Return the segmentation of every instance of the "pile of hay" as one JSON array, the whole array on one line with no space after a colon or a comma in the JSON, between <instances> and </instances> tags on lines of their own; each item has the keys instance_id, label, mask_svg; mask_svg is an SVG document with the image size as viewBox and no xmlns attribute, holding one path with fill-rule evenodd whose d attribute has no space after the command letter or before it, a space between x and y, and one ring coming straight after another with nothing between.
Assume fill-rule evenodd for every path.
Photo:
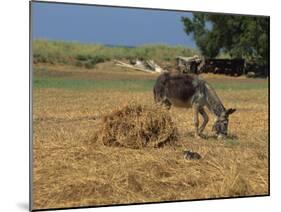
<instances>
[{"instance_id":1,"label":"pile of hay","mask_svg":"<svg viewBox=\"0 0 281 212\"><path fill-rule=\"evenodd\" d=\"M117 146L130 148L137 149L145 147L161 147L166 144L174 144L178 137L178 131L169 114L165 109L155 106L146 106L135 104L130 104L107 115L103 117L101 125L101 130L99 130L98 138L104 145L109 146Z\"/></svg>"}]
</instances>

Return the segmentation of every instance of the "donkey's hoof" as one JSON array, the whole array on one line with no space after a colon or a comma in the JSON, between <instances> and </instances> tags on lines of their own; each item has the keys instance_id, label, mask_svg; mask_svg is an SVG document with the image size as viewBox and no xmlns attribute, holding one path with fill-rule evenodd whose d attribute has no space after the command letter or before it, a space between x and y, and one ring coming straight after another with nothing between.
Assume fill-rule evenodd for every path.
<instances>
[{"instance_id":1,"label":"donkey's hoof","mask_svg":"<svg viewBox=\"0 0 281 212\"><path fill-rule=\"evenodd\" d=\"M225 140L227 137L225 135L219 134L217 137L218 140Z\"/></svg>"},{"instance_id":2,"label":"donkey's hoof","mask_svg":"<svg viewBox=\"0 0 281 212\"><path fill-rule=\"evenodd\" d=\"M207 139L207 136L203 134L199 134L200 138L203 139Z\"/></svg>"},{"instance_id":3,"label":"donkey's hoof","mask_svg":"<svg viewBox=\"0 0 281 212\"><path fill-rule=\"evenodd\" d=\"M201 136L202 135L196 134L194 135L195 139L202 139Z\"/></svg>"}]
</instances>

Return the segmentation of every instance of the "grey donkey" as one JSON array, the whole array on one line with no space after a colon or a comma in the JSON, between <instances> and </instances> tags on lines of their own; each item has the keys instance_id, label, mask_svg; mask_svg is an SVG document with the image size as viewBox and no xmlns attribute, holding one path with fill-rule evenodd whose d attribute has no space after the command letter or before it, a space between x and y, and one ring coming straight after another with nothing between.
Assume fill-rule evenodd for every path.
<instances>
[{"instance_id":1,"label":"grey donkey","mask_svg":"<svg viewBox=\"0 0 281 212\"><path fill-rule=\"evenodd\" d=\"M213 131L215 131L218 138L223 138L227 136L228 127L229 121L229 116L237 110L235 109L226 109L223 105L215 91L207 82L198 76L189 74L169 73L164 73L159 76L156 81L153 91L154 95L154 99L157 104L163 105L170 109L172 105L176 107L192 108L194 115L195 137L200 137L206 126L209 120L209 118L204 108L206 107L216 116L216 120L213 126ZM203 117L203 123L199 128L199 120L198 113Z\"/></svg>"}]
</instances>

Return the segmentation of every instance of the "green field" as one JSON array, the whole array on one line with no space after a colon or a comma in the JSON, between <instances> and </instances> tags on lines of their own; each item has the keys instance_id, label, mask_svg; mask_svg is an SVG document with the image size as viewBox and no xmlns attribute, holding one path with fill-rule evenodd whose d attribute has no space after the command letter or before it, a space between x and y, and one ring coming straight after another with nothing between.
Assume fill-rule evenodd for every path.
<instances>
[{"instance_id":1,"label":"green field","mask_svg":"<svg viewBox=\"0 0 281 212\"><path fill-rule=\"evenodd\" d=\"M92 90L105 89L123 91L147 91L151 90L152 91L155 80L98 80L76 79L72 79L63 77L57 78L59 77L35 77L33 84L35 88L53 88L66 89L77 90L75 89L82 90ZM268 89L268 84L266 80L264 83L240 83L235 81L233 82L215 82L211 83L215 89L226 90L248 90L255 89L253 90Z\"/></svg>"},{"instance_id":2,"label":"green field","mask_svg":"<svg viewBox=\"0 0 281 212\"><path fill-rule=\"evenodd\" d=\"M45 77L43 78L35 78L34 81L34 87L37 88L55 88L76 90L96 90L105 89L123 91L145 91L152 90L155 81L153 80L83 80L59 78Z\"/></svg>"}]
</instances>

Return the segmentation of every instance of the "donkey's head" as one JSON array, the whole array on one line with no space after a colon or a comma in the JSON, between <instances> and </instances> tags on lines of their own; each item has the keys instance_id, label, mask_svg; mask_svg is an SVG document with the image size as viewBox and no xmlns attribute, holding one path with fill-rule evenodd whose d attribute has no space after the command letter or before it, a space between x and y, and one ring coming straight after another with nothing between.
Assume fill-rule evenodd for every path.
<instances>
[{"instance_id":1,"label":"donkey's head","mask_svg":"<svg viewBox=\"0 0 281 212\"><path fill-rule=\"evenodd\" d=\"M213 126L213 131L215 131L218 136L219 139L222 138L226 137L227 135L229 119L228 119L230 114L234 113L237 110L235 109L230 108L222 112L220 116L217 119Z\"/></svg>"}]
</instances>

